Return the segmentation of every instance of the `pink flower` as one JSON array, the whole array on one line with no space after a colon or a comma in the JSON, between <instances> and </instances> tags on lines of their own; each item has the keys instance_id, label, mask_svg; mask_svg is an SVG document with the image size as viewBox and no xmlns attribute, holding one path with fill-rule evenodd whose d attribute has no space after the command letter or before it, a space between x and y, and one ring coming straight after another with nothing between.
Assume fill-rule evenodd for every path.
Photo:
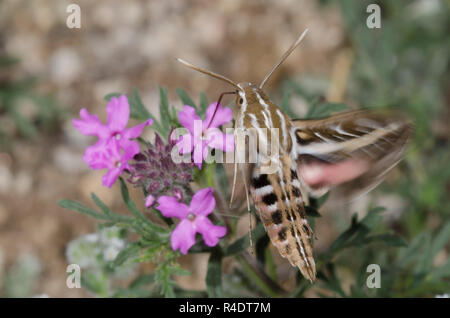
<instances>
[{"instance_id":1,"label":"pink flower","mask_svg":"<svg viewBox=\"0 0 450 318\"><path fill-rule=\"evenodd\" d=\"M126 149L130 144L134 144L134 147L138 149L139 147L138 143L129 139L136 138L141 134L144 127L153 123L152 118L131 128L126 128L129 119L130 109L126 95L121 95L119 98L113 97L108 104L106 109L107 113L107 124L103 126L97 115L92 115L84 108L80 110L80 119L73 119L72 121L74 126L84 135L96 135L99 139L99 141L104 141L112 138L117 139L121 148Z\"/></svg>"},{"instance_id":2,"label":"pink flower","mask_svg":"<svg viewBox=\"0 0 450 318\"><path fill-rule=\"evenodd\" d=\"M73 124L83 135L94 135L98 137L97 143L91 146L86 148L83 159L87 163L91 169L108 169L107 173L102 179L102 183L110 188L124 169L129 169L128 163L139 151L139 143L131 138L136 138L141 134L144 127L153 123L151 119L131 128L126 128L129 118L130 109L126 95L122 95L118 98L113 97L108 104L107 109L107 124L103 126L97 115L92 115L84 108L80 110L80 119L72 119Z\"/></svg>"},{"instance_id":3,"label":"pink flower","mask_svg":"<svg viewBox=\"0 0 450 318\"><path fill-rule=\"evenodd\" d=\"M165 196L161 196L158 200L159 205L156 209L160 210L165 217L175 217L181 220L172 233L171 238L171 245L173 250L180 249L182 254L187 254L187 252L195 243L195 239L196 233L200 233L207 246L214 246L219 243L219 238L225 236L226 232L226 228L222 226L216 226L206 217L212 212L215 207L215 200L212 194L213 188L205 188L196 192L193 197L189 206L178 201L175 197Z\"/></svg>"},{"instance_id":4,"label":"pink flower","mask_svg":"<svg viewBox=\"0 0 450 318\"><path fill-rule=\"evenodd\" d=\"M234 150L234 134L223 134L218 127L231 121L232 119L232 112L230 108L223 108L219 105L213 119L213 116L217 103L213 103L206 109L206 118L203 122L196 113L194 108L190 106L184 106L183 110L178 113L179 122L190 132L184 135L177 141L177 145L181 154L193 152L193 159L198 168L201 168L202 162L208 153L208 148L220 149L226 152Z\"/></svg>"},{"instance_id":5,"label":"pink flower","mask_svg":"<svg viewBox=\"0 0 450 318\"><path fill-rule=\"evenodd\" d=\"M90 168L95 170L108 169L108 172L102 178L102 183L109 188L113 185L118 177L125 169L129 169L128 161L132 159L137 152L131 144L127 149L123 150L119 145L118 141L114 139L111 139L100 145L96 149L92 149L93 146L89 147L86 151L89 157L88 162ZM86 155L82 158L85 159ZM139 149L137 149L138 153Z\"/></svg>"}]
</instances>

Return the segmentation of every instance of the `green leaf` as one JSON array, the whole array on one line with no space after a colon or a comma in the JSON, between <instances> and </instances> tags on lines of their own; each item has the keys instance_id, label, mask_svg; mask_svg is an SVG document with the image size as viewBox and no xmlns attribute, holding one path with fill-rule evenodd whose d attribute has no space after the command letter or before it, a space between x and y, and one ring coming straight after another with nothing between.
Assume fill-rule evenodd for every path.
<instances>
[{"instance_id":1,"label":"green leaf","mask_svg":"<svg viewBox=\"0 0 450 318\"><path fill-rule=\"evenodd\" d=\"M431 261L450 241L450 222L447 222L436 236L433 241L431 251Z\"/></svg>"},{"instance_id":2,"label":"green leaf","mask_svg":"<svg viewBox=\"0 0 450 318\"><path fill-rule=\"evenodd\" d=\"M218 180L218 183L219 189L222 189L222 193L224 197L228 197L228 191L229 187L228 178L226 174L226 171L223 163L216 163L215 168L216 180Z\"/></svg>"},{"instance_id":3,"label":"green leaf","mask_svg":"<svg viewBox=\"0 0 450 318\"><path fill-rule=\"evenodd\" d=\"M130 217L123 215L115 213L109 209L109 207L105 204L93 193L91 193L91 195L92 199L97 206L114 222L122 222L129 223L133 221L134 220Z\"/></svg>"},{"instance_id":4,"label":"green leaf","mask_svg":"<svg viewBox=\"0 0 450 318\"><path fill-rule=\"evenodd\" d=\"M222 259L223 255L222 251L218 245L212 251L209 258L206 280L207 292L209 297L223 297L222 282Z\"/></svg>"},{"instance_id":5,"label":"green leaf","mask_svg":"<svg viewBox=\"0 0 450 318\"><path fill-rule=\"evenodd\" d=\"M172 268L172 273L176 275L183 276L187 276L191 275L191 271L190 273L189 271L182 268L178 265L173 267Z\"/></svg>"},{"instance_id":6,"label":"green leaf","mask_svg":"<svg viewBox=\"0 0 450 318\"><path fill-rule=\"evenodd\" d=\"M177 88L176 91L177 93L184 105L188 105L194 107L197 111L197 107L193 101L189 96L183 89L179 88Z\"/></svg>"},{"instance_id":7,"label":"green leaf","mask_svg":"<svg viewBox=\"0 0 450 318\"><path fill-rule=\"evenodd\" d=\"M83 270L81 276L81 285L88 290L95 294L99 296L104 297L108 296L108 283L106 278L104 274L102 273L94 273L93 271L89 270Z\"/></svg>"},{"instance_id":8,"label":"green leaf","mask_svg":"<svg viewBox=\"0 0 450 318\"><path fill-rule=\"evenodd\" d=\"M306 115L306 119L317 118L325 117L331 115L332 113L341 111L349 109L348 105L336 103L323 103L321 104L309 107L308 111Z\"/></svg>"},{"instance_id":9,"label":"green leaf","mask_svg":"<svg viewBox=\"0 0 450 318\"><path fill-rule=\"evenodd\" d=\"M420 251L425 242L429 241L429 233L425 232L418 235L410 242L406 248L400 250L399 256L399 260L397 262L398 266L402 267L406 267L407 266L416 260L421 255Z\"/></svg>"},{"instance_id":10,"label":"green leaf","mask_svg":"<svg viewBox=\"0 0 450 318\"><path fill-rule=\"evenodd\" d=\"M359 222L362 224L366 226L369 230L374 228L381 222L382 218L381 213L386 209L382 207L376 207L372 209L367 213L367 215Z\"/></svg>"},{"instance_id":11,"label":"green leaf","mask_svg":"<svg viewBox=\"0 0 450 318\"><path fill-rule=\"evenodd\" d=\"M145 120L149 118L155 119L147 109L143 103L141 98L137 89L133 89L133 93L130 97L130 116L133 118Z\"/></svg>"},{"instance_id":12,"label":"green leaf","mask_svg":"<svg viewBox=\"0 0 450 318\"><path fill-rule=\"evenodd\" d=\"M58 205L66 209L74 211L88 215L97 219L105 220L109 220L109 217L103 214L89 208L78 202L70 200L60 200L59 202L58 200Z\"/></svg>"},{"instance_id":13,"label":"green leaf","mask_svg":"<svg viewBox=\"0 0 450 318\"><path fill-rule=\"evenodd\" d=\"M104 99L109 102L111 98L115 97L116 98L120 97L122 94L123 93L119 93L113 92L115 93L110 93L104 96Z\"/></svg>"},{"instance_id":14,"label":"green leaf","mask_svg":"<svg viewBox=\"0 0 450 318\"><path fill-rule=\"evenodd\" d=\"M406 242L403 239L396 235L389 233L384 233L384 234L370 236L370 237L366 238L365 243L374 242L382 242L388 245L388 246L401 247L407 246Z\"/></svg>"},{"instance_id":15,"label":"green leaf","mask_svg":"<svg viewBox=\"0 0 450 318\"><path fill-rule=\"evenodd\" d=\"M162 127L163 128L165 132L164 136L167 137L167 135L169 128L169 123L171 120L169 110L168 96L167 89L162 87L159 87L160 101L160 119Z\"/></svg>"},{"instance_id":16,"label":"green leaf","mask_svg":"<svg viewBox=\"0 0 450 318\"><path fill-rule=\"evenodd\" d=\"M167 238L168 231L165 229L157 225L152 222L141 213L129 196L129 193L125 182L121 176L119 179L122 198L128 209L136 218L140 223L141 226L149 232L149 234L164 234L163 237Z\"/></svg>"},{"instance_id":17,"label":"green leaf","mask_svg":"<svg viewBox=\"0 0 450 318\"><path fill-rule=\"evenodd\" d=\"M155 280L155 275L153 274L141 274L143 275L140 275L135 279L133 281L130 285L129 288L131 289L135 289L140 288L149 284L153 283Z\"/></svg>"},{"instance_id":18,"label":"green leaf","mask_svg":"<svg viewBox=\"0 0 450 318\"><path fill-rule=\"evenodd\" d=\"M116 257L113 262L113 266L116 267L120 266L124 263L129 259L135 257L139 251L141 247L140 243L138 242L134 242L129 244L122 250L119 253Z\"/></svg>"},{"instance_id":19,"label":"green leaf","mask_svg":"<svg viewBox=\"0 0 450 318\"><path fill-rule=\"evenodd\" d=\"M348 241L353 237L360 227L360 226L357 221L357 214L354 214L352 218L350 228L345 231L341 234L339 236L331 245L328 250L327 254L331 255L337 251L345 247Z\"/></svg>"},{"instance_id":20,"label":"green leaf","mask_svg":"<svg viewBox=\"0 0 450 318\"><path fill-rule=\"evenodd\" d=\"M307 215L307 216L314 217L321 217L320 213L315 208L311 206L305 206L305 211Z\"/></svg>"},{"instance_id":21,"label":"green leaf","mask_svg":"<svg viewBox=\"0 0 450 318\"><path fill-rule=\"evenodd\" d=\"M204 115L206 112L207 107L209 106L207 98L205 93L201 92L200 95L200 116Z\"/></svg>"},{"instance_id":22,"label":"green leaf","mask_svg":"<svg viewBox=\"0 0 450 318\"><path fill-rule=\"evenodd\" d=\"M13 107L9 109L9 110L12 116L13 117L18 129L23 136L31 139L36 137L37 135L37 131L34 125L26 118L22 116L16 108Z\"/></svg>"},{"instance_id":23,"label":"green leaf","mask_svg":"<svg viewBox=\"0 0 450 318\"><path fill-rule=\"evenodd\" d=\"M250 245L249 235L248 234L244 236L243 236L227 247L225 254L227 256L235 255L236 254L240 253L248 248ZM252 232L254 241L258 241L262 236L266 235L266 233L264 227L261 222L259 223Z\"/></svg>"}]
</instances>

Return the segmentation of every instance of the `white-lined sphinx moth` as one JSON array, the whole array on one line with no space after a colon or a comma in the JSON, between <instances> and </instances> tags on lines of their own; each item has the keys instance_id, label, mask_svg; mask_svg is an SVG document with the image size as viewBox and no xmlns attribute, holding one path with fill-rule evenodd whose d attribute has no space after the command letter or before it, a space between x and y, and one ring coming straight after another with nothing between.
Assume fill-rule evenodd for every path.
<instances>
[{"instance_id":1,"label":"white-lined sphinx moth","mask_svg":"<svg viewBox=\"0 0 450 318\"><path fill-rule=\"evenodd\" d=\"M237 83L221 75L199 68L178 58L180 62L193 69L222 80L234 86L236 95L236 105L240 108L235 123L235 133L244 132L251 129L256 131L257 138L267 143L276 144L277 153L269 156L258 151L257 163L245 166L241 165L247 197L248 210L250 210L248 195L250 191L254 203L271 241L275 245L282 256L288 259L291 264L298 267L303 275L312 282L316 279L316 271L311 240L313 234L307 220L304 205L305 194L318 195L337 185L348 191L369 189L379 183L384 175L400 160L411 129L407 121L398 116L365 111L349 111L325 119L307 120L292 120L275 104L271 102L262 89L269 77L300 43L307 31L306 29L297 40L271 69L259 86L248 83ZM265 131L278 128L277 138L271 138ZM274 173L267 173L267 165L274 165L276 168ZM236 164L233 186L232 198L236 181ZM238 142L237 148L247 146ZM245 171L250 171L250 175L246 175Z\"/></svg>"}]
</instances>

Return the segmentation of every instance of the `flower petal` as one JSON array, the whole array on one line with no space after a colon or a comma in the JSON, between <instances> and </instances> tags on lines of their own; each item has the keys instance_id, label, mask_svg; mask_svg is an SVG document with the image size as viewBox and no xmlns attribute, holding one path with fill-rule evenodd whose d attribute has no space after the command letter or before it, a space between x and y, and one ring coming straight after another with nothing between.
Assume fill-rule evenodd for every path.
<instances>
[{"instance_id":1,"label":"flower petal","mask_svg":"<svg viewBox=\"0 0 450 318\"><path fill-rule=\"evenodd\" d=\"M201 169L202 163L204 159L207 155L208 154L207 143L204 141L200 141L194 145L193 157L193 161L195 165L197 165L198 168Z\"/></svg>"},{"instance_id":2,"label":"flower petal","mask_svg":"<svg viewBox=\"0 0 450 318\"><path fill-rule=\"evenodd\" d=\"M212 223L206 216L198 216L195 221L196 227L197 232L201 233L201 234L206 245L211 247L217 245L219 241L219 238L224 237L226 233L226 227L222 226L217 226Z\"/></svg>"},{"instance_id":3,"label":"flower petal","mask_svg":"<svg viewBox=\"0 0 450 318\"><path fill-rule=\"evenodd\" d=\"M124 169L120 167L118 168L109 169L107 173L102 178L102 184L107 187L110 188L115 182L120 174L121 174L123 170Z\"/></svg>"},{"instance_id":4,"label":"flower petal","mask_svg":"<svg viewBox=\"0 0 450 318\"><path fill-rule=\"evenodd\" d=\"M97 115L91 115L85 108L81 109L79 114L81 119L73 119L72 122L75 128L85 135L96 135L100 138L107 138L109 131L107 127L102 124Z\"/></svg>"},{"instance_id":5,"label":"flower petal","mask_svg":"<svg viewBox=\"0 0 450 318\"><path fill-rule=\"evenodd\" d=\"M196 232L195 228L194 223L186 219L184 219L178 224L174 230L171 235L171 245L173 250L180 249L182 254L187 254L188 250L195 244L195 238Z\"/></svg>"},{"instance_id":6,"label":"flower petal","mask_svg":"<svg viewBox=\"0 0 450 318\"><path fill-rule=\"evenodd\" d=\"M109 163L107 159L108 153L108 148L109 146L107 140L99 140L97 143L91 146L87 147L83 156L83 160L88 164L90 168L95 170L107 168L109 167Z\"/></svg>"},{"instance_id":7,"label":"flower petal","mask_svg":"<svg viewBox=\"0 0 450 318\"><path fill-rule=\"evenodd\" d=\"M139 145L139 144L137 141L123 140L121 144L120 142L119 144L123 150L123 161L127 162L129 160L133 159L134 156L140 152Z\"/></svg>"},{"instance_id":8,"label":"flower petal","mask_svg":"<svg viewBox=\"0 0 450 318\"><path fill-rule=\"evenodd\" d=\"M180 219L184 219L188 216L189 210L188 206L182 203L178 202L176 198L175 197L167 196L161 196L157 201L159 205L159 206L155 208L157 209L166 217L175 217Z\"/></svg>"},{"instance_id":9,"label":"flower petal","mask_svg":"<svg viewBox=\"0 0 450 318\"><path fill-rule=\"evenodd\" d=\"M130 109L128 101L126 95L122 95L118 98L114 97L113 96L107 106L107 125L111 132L120 132L125 129L129 119Z\"/></svg>"},{"instance_id":10,"label":"flower petal","mask_svg":"<svg viewBox=\"0 0 450 318\"><path fill-rule=\"evenodd\" d=\"M192 136L194 133L194 121L199 120L201 121L200 117L197 115L194 108L190 106L185 105L182 111L178 112L178 118L180 122L191 134Z\"/></svg>"},{"instance_id":11,"label":"flower petal","mask_svg":"<svg viewBox=\"0 0 450 318\"><path fill-rule=\"evenodd\" d=\"M232 119L232 112L231 108L227 107L224 108L219 104L217 108L217 111L215 111L217 103L218 102L216 102L209 105L206 111L206 118L204 122L205 127L204 128L204 129L209 128L216 128L224 124L229 123ZM214 118L211 117L214 115Z\"/></svg>"},{"instance_id":12,"label":"flower petal","mask_svg":"<svg viewBox=\"0 0 450 318\"><path fill-rule=\"evenodd\" d=\"M122 132L123 138L128 139L132 138L136 138L140 136L144 127L147 126L154 124L152 119L149 119L144 122L133 127L126 129Z\"/></svg>"},{"instance_id":13,"label":"flower petal","mask_svg":"<svg viewBox=\"0 0 450 318\"><path fill-rule=\"evenodd\" d=\"M188 134L185 134L180 137L176 143L176 145L178 148L180 154L191 153L193 149L192 135Z\"/></svg>"},{"instance_id":14,"label":"flower petal","mask_svg":"<svg viewBox=\"0 0 450 318\"><path fill-rule=\"evenodd\" d=\"M205 135L208 141L208 146L212 148L219 149L225 151L225 152L232 151L235 149L235 143L234 134L228 134L222 133L219 129L215 128L209 128L205 133Z\"/></svg>"},{"instance_id":15,"label":"flower petal","mask_svg":"<svg viewBox=\"0 0 450 318\"><path fill-rule=\"evenodd\" d=\"M145 200L145 207L147 207L147 208L153 205L155 201L155 197L154 196L150 194L150 195L147 196Z\"/></svg>"},{"instance_id":16,"label":"flower petal","mask_svg":"<svg viewBox=\"0 0 450 318\"><path fill-rule=\"evenodd\" d=\"M201 215L205 216L211 213L215 207L216 202L214 197L212 193L213 193L213 189L210 187L201 189L196 192L192 198L190 205L190 211L197 215Z\"/></svg>"}]
</instances>

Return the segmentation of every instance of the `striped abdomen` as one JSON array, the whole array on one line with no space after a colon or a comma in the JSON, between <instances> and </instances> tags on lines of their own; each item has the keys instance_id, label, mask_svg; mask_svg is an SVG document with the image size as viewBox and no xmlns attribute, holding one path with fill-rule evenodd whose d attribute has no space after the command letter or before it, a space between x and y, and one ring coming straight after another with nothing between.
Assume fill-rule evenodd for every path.
<instances>
[{"instance_id":1,"label":"striped abdomen","mask_svg":"<svg viewBox=\"0 0 450 318\"><path fill-rule=\"evenodd\" d=\"M295 165L287 154L280 157L280 166L277 173L269 174L261 174L259 167L255 168L252 176L251 187L252 196L261 219L272 242L277 248L282 256L288 259L291 264L298 267L303 275L312 282L315 280L316 274L312 245L311 243L312 231L308 224L303 204L300 188L300 183L297 174Z\"/></svg>"}]
</instances>

